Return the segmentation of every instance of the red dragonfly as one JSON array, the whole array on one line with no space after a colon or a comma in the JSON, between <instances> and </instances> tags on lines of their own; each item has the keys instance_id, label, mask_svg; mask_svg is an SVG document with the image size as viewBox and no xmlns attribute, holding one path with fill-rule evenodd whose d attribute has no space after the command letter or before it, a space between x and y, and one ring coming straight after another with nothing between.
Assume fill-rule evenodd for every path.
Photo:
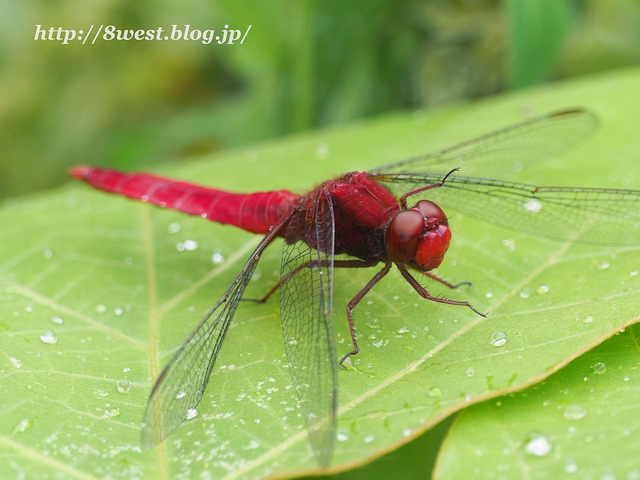
<instances>
[{"instance_id":1,"label":"red dragonfly","mask_svg":"<svg viewBox=\"0 0 640 480\"><path fill-rule=\"evenodd\" d=\"M157 445L187 418L201 399L232 318L263 251L276 237L284 237L280 282L267 296L279 288L282 326L286 352L292 378L307 425L312 450L322 468L330 465L334 441L338 398L337 366L359 350L351 311L394 265L420 296L431 301L468 307L480 315L469 303L432 296L415 278L413 271L453 288L457 287L429 272L441 264L451 238L448 220L441 206L531 234L592 244L637 244L640 238L640 191L590 188L545 187L494 179L494 175L511 175L535 165L577 144L595 131L598 119L587 111L576 109L534 118L511 127L445 149L365 172L351 172L340 178L327 181L302 196L283 190L262 193L238 194L147 174L127 173L86 166L74 167L70 175L100 189L266 235L220 300L210 310L162 371L150 394L143 425L142 442L147 449ZM353 348L337 362L333 320L333 268L364 268L382 264L381 268L346 307ZM467 176L477 174L490 178Z\"/></svg>"}]
</instances>

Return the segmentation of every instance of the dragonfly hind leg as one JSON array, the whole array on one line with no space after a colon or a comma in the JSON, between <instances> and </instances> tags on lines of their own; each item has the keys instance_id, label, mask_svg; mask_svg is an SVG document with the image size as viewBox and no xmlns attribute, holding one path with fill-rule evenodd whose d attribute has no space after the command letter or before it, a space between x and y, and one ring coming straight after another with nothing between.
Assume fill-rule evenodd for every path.
<instances>
[{"instance_id":1,"label":"dragonfly hind leg","mask_svg":"<svg viewBox=\"0 0 640 480\"><path fill-rule=\"evenodd\" d=\"M352 317L352 310L373 287L376 284L389 272L392 262L387 262L382 270L380 270L354 298L349 303L346 310L349 328L353 346L353 350L342 357L339 363L340 366L343 366L343 362L349 357L357 354L359 350L356 337L355 326Z\"/></svg>"}]
</instances>

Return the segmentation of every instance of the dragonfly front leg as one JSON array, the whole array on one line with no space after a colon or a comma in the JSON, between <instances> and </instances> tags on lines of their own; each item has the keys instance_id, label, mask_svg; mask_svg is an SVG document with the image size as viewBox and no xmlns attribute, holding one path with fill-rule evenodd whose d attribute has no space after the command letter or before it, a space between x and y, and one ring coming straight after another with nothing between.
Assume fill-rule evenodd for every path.
<instances>
[{"instance_id":1,"label":"dragonfly front leg","mask_svg":"<svg viewBox=\"0 0 640 480\"><path fill-rule=\"evenodd\" d=\"M433 184L426 185L410 191L406 193L400 197L400 203L403 211L407 209L407 198L418 193L432 189L442 187L449 176L453 173L460 170L458 168L454 168L448 172L440 182Z\"/></svg>"},{"instance_id":2,"label":"dragonfly front leg","mask_svg":"<svg viewBox=\"0 0 640 480\"><path fill-rule=\"evenodd\" d=\"M349 357L358 353L359 351L356 338L355 326L352 317L352 310L372 288L376 284L389 272L392 262L387 262L382 270L377 273L367 284L349 303L346 310L349 327L353 346L353 350L342 357L339 363L342 367L344 361Z\"/></svg>"},{"instance_id":3,"label":"dragonfly front leg","mask_svg":"<svg viewBox=\"0 0 640 480\"><path fill-rule=\"evenodd\" d=\"M409 272L404 265L396 264L402 275L417 292L424 298L431 301L453 305L464 306L468 307L477 314L485 318L487 315L480 312L469 303L465 301L459 301L436 297L432 296L425 288L421 286L413 276Z\"/></svg>"}]
</instances>

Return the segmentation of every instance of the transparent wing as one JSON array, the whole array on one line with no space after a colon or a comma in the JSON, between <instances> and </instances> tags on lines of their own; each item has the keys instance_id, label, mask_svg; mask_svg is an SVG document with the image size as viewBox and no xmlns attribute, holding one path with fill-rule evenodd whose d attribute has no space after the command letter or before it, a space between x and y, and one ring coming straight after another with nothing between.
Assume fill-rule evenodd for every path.
<instances>
[{"instance_id":1,"label":"transparent wing","mask_svg":"<svg viewBox=\"0 0 640 480\"><path fill-rule=\"evenodd\" d=\"M574 109L537 117L515 125L459 144L451 147L374 169L368 173L374 174L397 173L445 173L454 168L459 167L462 174L471 176L496 177L507 177L521 171L532 167L579 144L596 131L598 124L597 118L589 111Z\"/></svg>"},{"instance_id":2,"label":"transparent wing","mask_svg":"<svg viewBox=\"0 0 640 480\"><path fill-rule=\"evenodd\" d=\"M337 403L337 364L332 309L334 232L333 207L330 196L321 190L315 202L315 211L293 217L285 236L282 265L280 295L282 328L291 377L305 417L311 445L320 465L324 468L330 464L334 444Z\"/></svg>"},{"instance_id":3,"label":"transparent wing","mask_svg":"<svg viewBox=\"0 0 640 480\"><path fill-rule=\"evenodd\" d=\"M450 209L493 223L533 235L590 244L633 245L640 244L640 190L558 187L548 187L491 179L450 175L442 187L432 189L411 197L410 204L423 197L440 205L446 212ZM418 186L439 183L445 175L419 175L403 174L387 177L381 182L390 185L398 183L409 190Z\"/></svg>"},{"instance_id":4,"label":"transparent wing","mask_svg":"<svg viewBox=\"0 0 640 480\"><path fill-rule=\"evenodd\" d=\"M143 419L142 446L146 449L152 448L161 442L186 419L196 414L195 408L202 398L222 343L243 293L251 277L262 252L283 228L286 218L277 225L262 241L245 264L223 296L212 308L172 358L159 376L150 395Z\"/></svg>"}]
</instances>

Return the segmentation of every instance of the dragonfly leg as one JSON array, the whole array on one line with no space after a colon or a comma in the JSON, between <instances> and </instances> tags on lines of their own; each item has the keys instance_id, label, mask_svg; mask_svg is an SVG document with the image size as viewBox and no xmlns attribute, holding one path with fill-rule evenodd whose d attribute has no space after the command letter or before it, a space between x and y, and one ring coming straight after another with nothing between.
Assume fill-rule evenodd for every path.
<instances>
[{"instance_id":1,"label":"dragonfly leg","mask_svg":"<svg viewBox=\"0 0 640 480\"><path fill-rule=\"evenodd\" d=\"M407 207L406 201L408 197L427 190L443 186L447 178L453 173L459 170L459 168L454 168L445 175L443 179L439 182L434 184L426 185L410 191L406 193L400 197L400 203L403 210L405 210Z\"/></svg>"},{"instance_id":2,"label":"dragonfly leg","mask_svg":"<svg viewBox=\"0 0 640 480\"><path fill-rule=\"evenodd\" d=\"M456 284L453 284L431 273L427 272L419 272L422 274L452 289L456 289L461 286L463 285L467 285L472 286L472 282L466 281L460 282Z\"/></svg>"},{"instance_id":3,"label":"dragonfly leg","mask_svg":"<svg viewBox=\"0 0 640 480\"><path fill-rule=\"evenodd\" d=\"M299 266L285 277L280 279L277 284L268 291L266 295L261 298L253 298L241 299L244 301L250 301L258 303L263 303L285 283L288 281L301 270L305 268L312 268L318 265L318 262L314 261L310 261ZM374 266L379 262L375 261L353 260L335 260L333 264L334 268L366 268ZM319 262L321 267L327 267L327 261Z\"/></svg>"},{"instance_id":4,"label":"dragonfly leg","mask_svg":"<svg viewBox=\"0 0 640 480\"><path fill-rule=\"evenodd\" d=\"M408 271L405 266L397 264L398 268L403 276L418 293L424 298L431 301L453 305L466 306L468 307L477 314L486 318L487 314L482 313L473 307L472 305L465 301L459 301L436 297L432 296L425 288L421 286L413 276Z\"/></svg>"},{"instance_id":5,"label":"dragonfly leg","mask_svg":"<svg viewBox=\"0 0 640 480\"><path fill-rule=\"evenodd\" d=\"M355 297L351 300L347 306L347 317L353 346L353 350L342 357L339 363L342 367L344 361L349 357L358 353L359 349L357 343L355 327L352 317L352 310L372 288L376 284L389 272L392 264L391 262L387 262L381 271L379 271Z\"/></svg>"}]
</instances>

